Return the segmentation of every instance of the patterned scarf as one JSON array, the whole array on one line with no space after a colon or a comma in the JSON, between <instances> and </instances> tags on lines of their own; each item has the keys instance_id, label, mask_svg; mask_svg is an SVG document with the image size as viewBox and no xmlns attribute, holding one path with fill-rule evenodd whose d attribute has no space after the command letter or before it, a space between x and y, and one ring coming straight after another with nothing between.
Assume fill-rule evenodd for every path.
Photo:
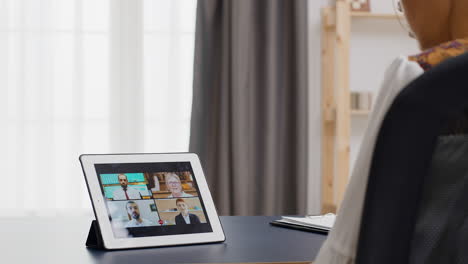
<instances>
[{"instance_id":1,"label":"patterned scarf","mask_svg":"<svg viewBox=\"0 0 468 264\"><path fill-rule=\"evenodd\" d=\"M463 38L465 39L460 39L444 43L435 47L428 49L417 55L409 56L409 60L417 62L425 71L429 70L447 59L455 57L464 53L468 51L468 38Z\"/></svg>"}]
</instances>

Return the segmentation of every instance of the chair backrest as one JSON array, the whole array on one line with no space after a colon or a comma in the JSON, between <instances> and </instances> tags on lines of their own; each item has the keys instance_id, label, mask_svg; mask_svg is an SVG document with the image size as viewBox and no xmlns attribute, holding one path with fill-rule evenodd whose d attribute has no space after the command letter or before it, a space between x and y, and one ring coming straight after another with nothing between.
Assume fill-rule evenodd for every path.
<instances>
[{"instance_id":1,"label":"chair backrest","mask_svg":"<svg viewBox=\"0 0 468 264\"><path fill-rule=\"evenodd\" d=\"M366 192L356 262L374 264L396 263L401 264L408 263L410 254L411 242L424 181L428 174L430 164L438 136L445 127L448 121L463 113L468 104L468 53L449 60L428 71L408 85L396 98L392 104L382 124L376 143L370 169L369 180Z\"/></svg>"}]
</instances>

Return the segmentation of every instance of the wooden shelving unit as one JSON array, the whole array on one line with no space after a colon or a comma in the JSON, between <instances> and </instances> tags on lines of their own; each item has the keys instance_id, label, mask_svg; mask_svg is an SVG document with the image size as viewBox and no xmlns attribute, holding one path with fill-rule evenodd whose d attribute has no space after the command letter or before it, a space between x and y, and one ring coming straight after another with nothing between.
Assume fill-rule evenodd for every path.
<instances>
[{"instance_id":1,"label":"wooden shelving unit","mask_svg":"<svg viewBox=\"0 0 468 264\"><path fill-rule=\"evenodd\" d=\"M350 71L349 67L350 57L350 47L351 25L352 19L400 19L397 14L380 14L364 12L352 12L348 0L337 0L335 6L322 8L322 56L321 60L322 76L322 207L322 213L336 212L343 198L350 172L350 135L351 115L362 116L368 115L370 111L358 111L350 109Z\"/></svg>"}]
</instances>

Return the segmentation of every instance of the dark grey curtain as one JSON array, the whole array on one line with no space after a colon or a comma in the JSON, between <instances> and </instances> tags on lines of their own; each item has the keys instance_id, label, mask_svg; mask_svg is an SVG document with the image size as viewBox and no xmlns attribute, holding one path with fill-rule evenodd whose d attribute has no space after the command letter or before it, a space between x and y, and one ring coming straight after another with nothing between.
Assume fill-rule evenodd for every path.
<instances>
[{"instance_id":1,"label":"dark grey curtain","mask_svg":"<svg viewBox=\"0 0 468 264\"><path fill-rule=\"evenodd\" d=\"M190 145L190 151L199 154L218 212L222 215L271 215L305 213L307 197L307 63L307 0L199 0L197 10L193 98Z\"/></svg>"}]
</instances>

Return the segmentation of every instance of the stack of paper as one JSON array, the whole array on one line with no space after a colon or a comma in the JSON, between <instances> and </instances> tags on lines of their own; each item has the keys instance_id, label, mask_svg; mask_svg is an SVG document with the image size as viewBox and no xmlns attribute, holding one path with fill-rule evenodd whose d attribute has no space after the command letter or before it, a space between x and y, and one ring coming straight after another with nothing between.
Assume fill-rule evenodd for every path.
<instances>
[{"instance_id":1,"label":"stack of paper","mask_svg":"<svg viewBox=\"0 0 468 264\"><path fill-rule=\"evenodd\" d=\"M274 221L271 224L280 226L293 228L310 231L315 231L328 233L333 226L335 221L336 215L332 214L327 214L325 215L314 216L298 217L291 217L283 216L282 219Z\"/></svg>"}]
</instances>

